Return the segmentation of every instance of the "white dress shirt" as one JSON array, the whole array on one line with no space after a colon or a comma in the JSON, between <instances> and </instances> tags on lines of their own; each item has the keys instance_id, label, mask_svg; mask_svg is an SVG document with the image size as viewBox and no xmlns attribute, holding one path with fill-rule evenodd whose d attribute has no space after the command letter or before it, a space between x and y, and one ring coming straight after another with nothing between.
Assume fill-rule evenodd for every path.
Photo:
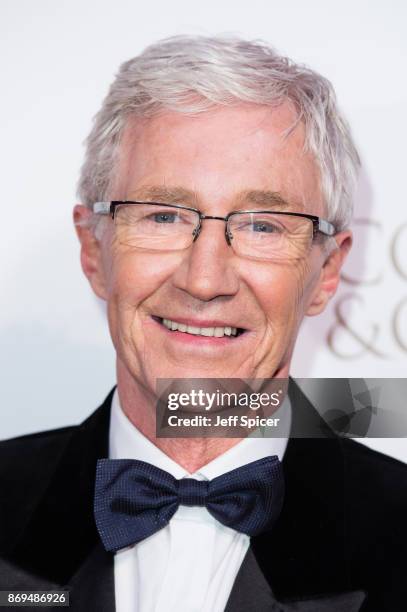
<instances>
[{"instance_id":1,"label":"white dress shirt","mask_svg":"<svg viewBox=\"0 0 407 612\"><path fill-rule=\"evenodd\" d=\"M118 551L114 558L114 573L116 612L220 612L224 610L237 574L249 546L249 536L222 525L203 507L180 506L167 526L139 543ZM276 455L282 460L288 438L246 438L230 449L191 475L139 432L122 411L116 389L112 402L109 441L109 457L113 459L129 458L148 462L170 473L176 478L193 477L199 480L212 479L235 468L267 456ZM291 419L291 409L287 399L278 411L278 416L284 414L284 431L288 433Z\"/></svg>"}]
</instances>

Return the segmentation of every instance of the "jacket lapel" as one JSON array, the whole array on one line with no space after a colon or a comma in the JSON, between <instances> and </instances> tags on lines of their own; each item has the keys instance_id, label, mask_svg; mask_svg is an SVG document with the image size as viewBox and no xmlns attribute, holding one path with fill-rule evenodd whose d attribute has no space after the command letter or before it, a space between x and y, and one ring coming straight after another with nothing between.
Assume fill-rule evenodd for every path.
<instances>
[{"instance_id":1,"label":"jacket lapel","mask_svg":"<svg viewBox=\"0 0 407 612\"><path fill-rule=\"evenodd\" d=\"M250 548L243 562L234 585L224 612L246 612L254 609L258 612L359 612L365 599L365 593L361 591L352 591L328 597L320 597L312 599L300 599L282 603L277 601L270 587L260 569L252 550Z\"/></svg>"},{"instance_id":2,"label":"jacket lapel","mask_svg":"<svg viewBox=\"0 0 407 612\"><path fill-rule=\"evenodd\" d=\"M283 462L286 489L283 508L281 513L272 530L252 539L252 548L261 569L279 598L285 598L309 596L320 593L332 593L350 590L349 566L345 549L343 484L343 469L340 450L335 440L320 440L290 439Z\"/></svg>"},{"instance_id":3,"label":"jacket lapel","mask_svg":"<svg viewBox=\"0 0 407 612\"><path fill-rule=\"evenodd\" d=\"M4 558L0 556L0 580L1 590L17 591L30 590L56 590L60 589L60 585L55 584L55 583L21 568Z\"/></svg>"},{"instance_id":4,"label":"jacket lapel","mask_svg":"<svg viewBox=\"0 0 407 612\"><path fill-rule=\"evenodd\" d=\"M292 611L296 610L317 612L327 610L358 611L366 595L361 591L352 591L345 543L344 464L340 441L324 422L296 385L290 380L289 392L293 411L292 433L283 460L286 492L282 511L272 530L251 539L251 549L255 562L251 559L238 575L231 596L242 600L244 592L251 592L255 603L260 592L265 593L265 588L252 590L251 584L263 584L259 572L269 587L269 610ZM258 575L255 581L249 575ZM239 610L235 602L233 610Z\"/></svg>"},{"instance_id":5,"label":"jacket lapel","mask_svg":"<svg viewBox=\"0 0 407 612\"><path fill-rule=\"evenodd\" d=\"M25 582L24 576L29 577L32 588L70 589L70 610L83 612L92 609L114 611L113 556L102 548L93 517L93 496L97 458L108 457L108 440L112 391L101 407L79 426L72 429L67 436L65 449L51 472L49 480L41 497L32 504L33 511L3 561L12 568L17 568ZM14 572L16 582L19 576Z\"/></svg>"},{"instance_id":6,"label":"jacket lapel","mask_svg":"<svg viewBox=\"0 0 407 612\"><path fill-rule=\"evenodd\" d=\"M99 612L113 612L115 608L114 571L113 554L106 552L101 543L99 541L92 549L64 588L70 591L70 609L76 612L88 612L95 609Z\"/></svg>"},{"instance_id":7,"label":"jacket lapel","mask_svg":"<svg viewBox=\"0 0 407 612\"><path fill-rule=\"evenodd\" d=\"M249 548L237 575L237 576L224 612L246 612L251 609L255 608L257 612L269 612L275 609L276 601L270 587L258 565L252 550Z\"/></svg>"}]
</instances>

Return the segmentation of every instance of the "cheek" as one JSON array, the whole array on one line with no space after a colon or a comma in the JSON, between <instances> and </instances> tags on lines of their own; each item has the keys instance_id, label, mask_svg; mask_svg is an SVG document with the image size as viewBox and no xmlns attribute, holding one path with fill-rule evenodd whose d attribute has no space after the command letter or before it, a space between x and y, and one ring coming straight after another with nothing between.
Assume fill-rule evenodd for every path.
<instances>
[{"instance_id":1,"label":"cheek","mask_svg":"<svg viewBox=\"0 0 407 612\"><path fill-rule=\"evenodd\" d=\"M111 266L108 281L108 303L109 311L121 312L126 318L141 315L144 302L164 285L173 272L175 264L172 257L167 255L120 247L113 246Z\"/></svg>"},{"instance_id":2,"label":"cheek","mask_svg":"<svg viewBox=\"0 0 407 612\"><path fill-rule=\"evenodd\" d=\"M263 313L268 325L272 329L291 328L297 325L303 317L304 303L310 276L310 266L305 262L301 261L294 265L274 264L267 264L253 269L249 275L251 292L256 296L259 307Z\"/></svg>"}]
</instances>

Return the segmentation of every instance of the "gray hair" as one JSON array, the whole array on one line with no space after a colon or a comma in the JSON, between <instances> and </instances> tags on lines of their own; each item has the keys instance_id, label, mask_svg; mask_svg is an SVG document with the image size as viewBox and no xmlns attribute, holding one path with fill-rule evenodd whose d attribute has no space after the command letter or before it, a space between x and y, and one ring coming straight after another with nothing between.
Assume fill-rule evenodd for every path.
<instances>
[{"instance_id":1,"label":"gray hair","mask_svg":"<svg viewBox=\"0 0 407 612\"><path fill-rule=\"evenodd\" d=\"M291 101L297 110L297 119L287 134L301 121L305 127L305 150L312 152L319 166L322 191L329 220L340 230L348 226L352 217L353 198L360 162L347 122L338 110L334 91L330 82L316 72L281 55L263 41L248 41L233 37L175 36L149 46L138 56L122 64L118 74L94 120L93 127L86 141L86 153L78 186L78 196L83 203L90 207L95 201L108 199L114 175L120 140L129 117L150 117L166 110L189 114L205 112L217 106L235 106L242 102L260 104L275 107L287 100Z\"/></svg>"}]
</instances>

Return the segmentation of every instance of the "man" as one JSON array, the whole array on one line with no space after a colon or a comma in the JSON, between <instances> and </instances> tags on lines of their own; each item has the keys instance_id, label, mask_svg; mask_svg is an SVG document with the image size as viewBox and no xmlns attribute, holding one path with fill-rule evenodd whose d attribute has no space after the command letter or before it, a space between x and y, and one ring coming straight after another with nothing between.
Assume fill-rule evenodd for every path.
<instances>
[{"instance_id":1,"label":"man","mask_svg":"<svg viewBox=\"0 0 407 612\"><path fill-rule=\"evenodd\" d=\"M0 504L1 544L0 587L4 590L69 590L71 610L141 611L204 610L344 611L395 612L405 609L407 471L404 465L327 431L323 439L293 437L298 418L319 422L316 413L293 383L284 404L292 419L291 438L172 438L156 436L157 379L287 379L298 329L304 317L320 314L338 287L341 267L353 241L349 226L358 159L347 125L338 111L331 85L317 73L281 57L265 45L236 39L177 37L153 45L121 67L90 133L79 186L81 204L75 207L74 218L81 245L81 265L96 295L106 301L110 331L117 355L117 387L83 424L3 442L0 449L2 500ZM224 487L237 479L244 492L230 491L235 503L257 526L244 528L227 505L217 515L203 489ZM253 505L245 488L256 487L263 469L271 471ZM166 487L180 496L162 523Z\"/></svg>"}]
</instances>

